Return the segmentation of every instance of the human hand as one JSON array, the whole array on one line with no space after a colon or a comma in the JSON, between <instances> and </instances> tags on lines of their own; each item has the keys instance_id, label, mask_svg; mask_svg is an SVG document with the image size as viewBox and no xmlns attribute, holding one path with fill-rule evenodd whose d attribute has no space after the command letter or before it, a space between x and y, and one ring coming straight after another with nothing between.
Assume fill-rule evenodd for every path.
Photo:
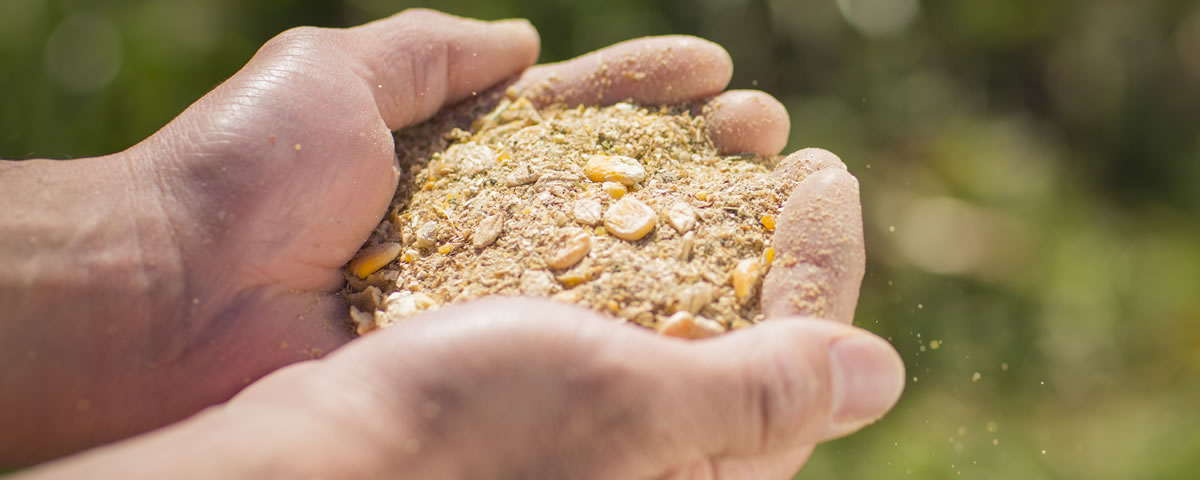
<instances>
[{"instance_id":1,"label":"human hand","mask_svg":"<svg viewBox=\"0 0 1200 480\"><path fill-rule=\"evenodd\" d=\"M241 71L197 102L159 132L123 153L77 162L23 162L3 168L7 185L27 171L28 182L7 190L14 200L45 199L54 209L30 201L31 214L63 221L60 242L27 243L26 238L0 239L14 258L36 258L12 270L12 283L24 286L0 292L0 304L15 305L12 321L2 324L5 349L0 349L0 361L26 366L4 371L5 385L23 385L0 394L13 442L0 442L0 464L44 459L160 426L228 398L249 382L281 366L328 352L349 340L345 306L336 295L342 267L382 217L396 185L391 131L420 121L441 108L520 72L537 58L537 34L524 22L483 23L415 9L372 24L345 30L299 28L269 41ZM732 67L728 55L714 44L690 37L659 37L623 43L570 62L528 69L516 84L540 102L607 103L627 99L648 103L675 103L717 95L729 81ZM777 153L787 140L787 115L778 103L760 92L729 92L716 96L705 111L714 142L725 151ZM64 251L83 251L91 254L82 262ZM37 255L51 257L56 271ZM39 253L49 243L61 248ZM50 287L37 283L49 275Z\"/></svg>"},{"instance_id":2,"label":"human hand","mask_svg":"<svg viewBox=\"0 0 1200 480\"><path fill-rule=\"evenodd\" d=\"M881 338L838 322L801 317L777 318L709 340L683 341L615 322L578 307L533 299L491 299L430 312L369 336L321 360L301 363L264 377L226 404L175 426L41 469L45 479L120 472L125 477L192 476L199 478L462 478L789 479L807 459L815 443L852 433L883 415L898 399L904 384L904 367L897 353Z\"/></svg>"}]
</instances>

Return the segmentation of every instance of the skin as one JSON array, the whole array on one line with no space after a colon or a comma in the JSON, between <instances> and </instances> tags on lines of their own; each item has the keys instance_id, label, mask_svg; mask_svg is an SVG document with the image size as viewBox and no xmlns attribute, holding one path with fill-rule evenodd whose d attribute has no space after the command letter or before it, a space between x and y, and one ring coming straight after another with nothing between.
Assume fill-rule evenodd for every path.
<instances>
[{"instance_id":1,"label":"skin","mask_svg":"<svg viewBox=\"0 0 1200 480\"><path fill-rule=\"evenodd\" d=\"M280 477L547 478L785 478L801 466L815 443L849 433L882 416L903 390L903 364L887 342L849 325L862 273L862 232L856 180L833 160L797 184L777 227L776 238L796 238L784 252L801 260L771 271L763 289L822 282L819 298L832 309L797 308L788 295L764 297L772 322L712 340L691 343L654 335L570 306L529 299L493 300L441 310L349 344L345 305L336 296L343 266L383 216L397 182L391 132L419 122L442 107L507 80L539 102L604 103L630 99L651 104L710 98L704 110L714 142L725 151L776 154L786 142L787 116L779 102L760 92L722 92L733 71L729 56L717 45L691 37L654 37L625 42L565 63L531 67L539 52L537 34L525 21L478 22L424 10L414 10L348 30L294 28L269 41L244 68L148 139L115 155L84 160L0 162L0 305L7 314L0 322L0 424L0 465L20 465L46 460L159 428L155 431L33 469L30 477ZM826 216L803 213L806 200L825 202ZM809 251L834 252L809 259Z\"/></svg>"}]
</instances>

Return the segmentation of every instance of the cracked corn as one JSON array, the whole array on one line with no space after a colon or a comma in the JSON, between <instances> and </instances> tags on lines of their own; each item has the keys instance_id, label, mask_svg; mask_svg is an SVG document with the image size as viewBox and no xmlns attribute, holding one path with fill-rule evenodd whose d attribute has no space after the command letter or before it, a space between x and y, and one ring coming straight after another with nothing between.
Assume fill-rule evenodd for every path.
<instances>
[{"instance_id":1,"label":"cracked corn","mask_svg":"<svg viewBox=\"0 0 1200 480\"><path fill-rule=\"evenodd\" d=\"M759 286L775 255L770 248L775 219L787 195L785 182L769 177L775 158L719 155L704 133L703 119L691 115L687 107L643 107L624 103L608 107L551 107L539 110L523 98L506 98L496 94L462 105L419 126L396 134L401 178L391 209L364 247L365 252L386 251L364 269L361 261L347 269L347 294L358 333L391 325L420 312L491 295L542 296L583 306L670 335L691 338L705 337L760 321ZM399 259L378 267L377 262L402 251Z\"/></svg>"}]
</instances>

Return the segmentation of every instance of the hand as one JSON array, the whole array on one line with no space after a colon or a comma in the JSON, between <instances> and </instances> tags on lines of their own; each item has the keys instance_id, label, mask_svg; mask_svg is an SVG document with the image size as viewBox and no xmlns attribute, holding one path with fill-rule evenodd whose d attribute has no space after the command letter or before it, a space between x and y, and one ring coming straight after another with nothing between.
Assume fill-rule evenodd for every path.
<instances>
[{"instance_id":1,"label":"hand","mask_svg":"<svg viewBox=\"0 0 1200 480\"><path fill-rule=\"evenodd\" d=\"M786 479L805 462L815 443L845 435L879 418L897 399L905 382L902 360L886 341L861 330L832 321L807 318L778 318L713 339L692 342L657 336L640 328L618 324L587 310L543 300L495 299L451 307L417 317L363 339L321 360L298 364L265 377L221 407L164 430L69 460L40 471L47 478L67 478L115 471L126 477L267 478L404 478Z\"/></svg>"},{"instance_id":2,"label":"hand","mask_svg":"<svg viewBox=\"0 0 1200 480\"><path fill-rule=\"evenodd\" d=\"M391 131L423 120L441 108L522 71L537 59L538 36L526 22L485 23L414 9L382 21L345 30L305 28L291 30L268 42L241 71L190 107L158 133L125 152L101 158L64 162L30 161L0 164L0 204L9 215L0 220L0 258L7 267L0 275L0 303L11 313L0 325L0 362L20 367L3 369L0 396L0 420L10 433L0 440L0 464L23 463L52 457L154 428L226 399L255 379L286 364L322 355L349 340L345 306L334 293L340 284L340 269L383 216L396 184ZM777 101L759 92L721 92L733 69L727 54L717 45L690 37L660 37L623 43L569 62L528 69L516 84L541 101L606 103L629 98L646 103L672 103L717 95L705 110L714 140L724 151L777 153L787 140L787 115Z\"/></svg>"}]
</instances>

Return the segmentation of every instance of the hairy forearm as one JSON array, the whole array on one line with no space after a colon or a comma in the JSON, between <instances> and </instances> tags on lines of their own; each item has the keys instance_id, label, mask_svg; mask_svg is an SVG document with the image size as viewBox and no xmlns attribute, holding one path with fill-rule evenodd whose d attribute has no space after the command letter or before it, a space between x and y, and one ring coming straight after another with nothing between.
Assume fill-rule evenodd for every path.
<instances>
[{"instance_id":1,"label":"hairy forearm","mask_svg":"<svg viewBox=\"0 0 1200 480\"><path fill-rule=\"evenodd\" d=\"M89 432L112 431L99 425L134 425L113 409L133 383L113 378L95 378L99 369L118 369L131 378L157 367L144 355L129 355L149 347L128 341L128 330L162 328L151 321L171 308L172 289L178 288L178 264L171 248L169 229L158 218L153 192L139 179L135 167L120 155L68 161L35 160L0 163L0 270L0 363L6 366L0 371L0 424L6 425L6 434L0 437L0 464L19 463L59 451L64 442L86 445L105 438L92 438ZM66 440L62 432L70 430L73 438Z\"/></svg>"}]
</instances>

